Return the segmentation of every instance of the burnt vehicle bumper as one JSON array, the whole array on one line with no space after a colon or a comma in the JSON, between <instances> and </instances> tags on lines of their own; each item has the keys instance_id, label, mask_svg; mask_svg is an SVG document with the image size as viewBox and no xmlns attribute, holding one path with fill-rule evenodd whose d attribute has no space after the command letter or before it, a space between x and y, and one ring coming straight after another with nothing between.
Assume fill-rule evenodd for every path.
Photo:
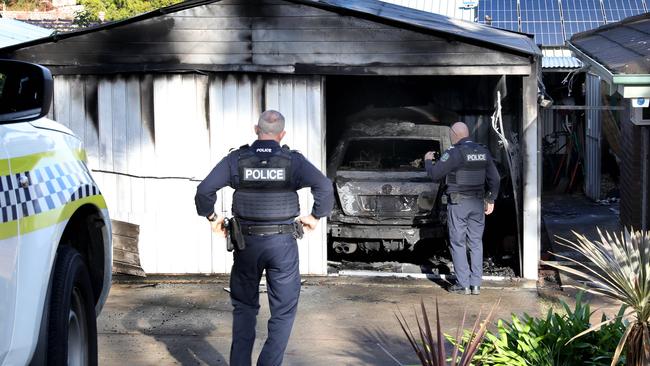
<instances>
[{"instance_id":1,"label":"burnt vehicle bumper","mask_svg":"<svg viewBox=\"0 0 650 366\"><path fill-rule=\"evenodd\" d=\"M336 252L349 254L359 250L366 252L383 250L388 251L393 251L412 250L415 244L419 241L425 239L433 239L445 237L446 233L446 229L442 226L426 226L418 227L403 225L355 225L336 223L329 224L329 233L331 240L332 249Z\"/></svg>"}]
</instances>

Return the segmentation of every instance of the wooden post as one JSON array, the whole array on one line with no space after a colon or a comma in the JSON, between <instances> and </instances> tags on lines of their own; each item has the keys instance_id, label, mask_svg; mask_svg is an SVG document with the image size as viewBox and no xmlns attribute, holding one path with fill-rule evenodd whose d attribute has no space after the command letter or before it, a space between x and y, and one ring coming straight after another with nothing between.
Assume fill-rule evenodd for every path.
<instances>
[{"instance_id":1,"label":"wooden post","mask_svg":"<svg viewBox=\"0 0 650 366\"><path fill-rule=\"evenodd\" d=\"M523 157L523 264L523 278L537 280L540 254L541 212L540 204L541 194L541 124L537 123L538 106L537 101L537 87L539 58L531 66L531 75L523 77L522 109Z\"/></svg>"}]
</instances>

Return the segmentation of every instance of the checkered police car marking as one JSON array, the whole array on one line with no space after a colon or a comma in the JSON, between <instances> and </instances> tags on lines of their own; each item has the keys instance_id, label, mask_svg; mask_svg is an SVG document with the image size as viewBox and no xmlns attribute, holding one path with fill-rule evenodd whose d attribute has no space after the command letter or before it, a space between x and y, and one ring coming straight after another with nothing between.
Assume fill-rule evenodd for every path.
<instances>
[{"instance_id":1,"label":"checkered police car marking","mask_svg":"<svg viewBox=\"0 0 650 366\"><path fill-rule=\"evenodd\" d=\"M0 223L4 223L35 215L64 206L68 203L88 197L99 195L100 191L94 183L87 168L82 161L77 160L56 163L15 174L0 176ZM24 187L21 182L29 184Z\"/></svg>"}]
</instances>

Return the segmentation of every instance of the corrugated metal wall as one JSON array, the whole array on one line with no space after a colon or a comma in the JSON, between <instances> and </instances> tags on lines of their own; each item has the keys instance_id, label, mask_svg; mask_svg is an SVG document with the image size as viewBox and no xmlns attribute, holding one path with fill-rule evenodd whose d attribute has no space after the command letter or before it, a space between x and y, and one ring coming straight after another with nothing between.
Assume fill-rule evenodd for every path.
<instances>
[{"instance_id":1,"label":"corrugated metal wall","mask_svg":"<svg viewBox=\"0 0 650 366\"><path fill-rule=\"evenodd\" d=\"M463 0L381 0L381 1L406 7L429 12L444 15L450 17L473 22L476 17L476 8L470 9L463 8Z\"/></svg>"},{"instance_id":2,"label":"corrugated metal wall","mask_svg":"<svg viewBox=\"0 0 650 366\"><path fill-rule=\"evenodd\" d=\"M586 114L586 118L585 165L585 192L588 197L595 200L599 200L601 192L601 138L602 134L601 111L599 110L589 109ZM586 74L586 88L587 92L586 99L586 106L601 106L600 81L600 77L592 74Z\"/></svg>"},{"instance_id":3,"label":"corrugated metal wall","mask_svg":"<svg viewBox=\"0 0 650 366\"><path fill-rule=\"evenodd\" d=\"M118 76L55 76L54 118L72 129L85 142L90 166L107 201L112 218L140 225L140 251L143 268L147 273L228 273L232 264L232 255L225 250L225 241L211 235L206 219L196 216L193 199L197 184L230 149L254 141L253 127L262 109L279 109L287 119L287 136L283 142L301 151L315 166L325 168L323 82L321 77L233 75L168 74L164 75ZM326 274L326 231L324 220L317 233L312 233L299 243L302 274ZM218 196L216 211L229 215L232 189L226 188ZM300 192L302 211L308 213L311 207L311 196L307 189Z\"/></svg>"},{"instance_id":4,"label":"corrugated metal wall","mask_svg":"<svg viewBox=\"0 0 650 366\"><path fill-rule=\"evenodd\" d=\"M558 154L564 154L566 150L567 137L561 132L566 132L565 123L568 123L568 113L560 113L560 111L546 108L540 108L540 120L542 124L542 138L553 144L554 149L551 153Z\"/></svg>"}]
</instances>

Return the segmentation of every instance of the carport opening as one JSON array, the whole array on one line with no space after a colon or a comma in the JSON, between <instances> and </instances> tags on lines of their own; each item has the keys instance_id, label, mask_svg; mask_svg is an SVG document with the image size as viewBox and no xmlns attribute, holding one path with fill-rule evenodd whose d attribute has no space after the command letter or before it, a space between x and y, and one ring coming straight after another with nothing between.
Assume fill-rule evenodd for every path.
<instances>
[{"instance_id":1,"label":"carport opening","mask_svg":"<svg viewBox=\"0 0 650 366\"><path fill-rule=\"evenodd\" d=\"M563 71L547 70L543 75L545 98L554 102L551 106L540 108L539 115L542 131L542 195L541 199L542 215L542 236L541 258L548 261L557 260L551 253L579 258L576 253L556 244L556 237L574 240L573 230L592 239L597 239L596 227L606 230L619 231L620 173L618 155L620 159L620 125L621 111L624 101L608 95L608 88L600 81L591 82L583 70Z\"/></svg>"},{"instance_id":2,"label":"carport opening","mask_svg":"<svg viewBox=\"0 0 650 366\"><path fill-rule=\"evenodd\" d=\"M586 176L594 166L587 166L586 157L590 136L586 135L589 109L588 94L592 94L593 102L602 104L602 108L594 111L600 119L603 131L600 142L601 162L601 188L600 197L593 197L601 200L619 197L619 166L609 141L616 138L607 127L617 128L616 123L619 119L619 110L609 108L620 106L623 102L612 97L603 97L605 85L601 85L601 91L591 90L593 86L587 84L585 72L546 72L543 76L547 98L554 102L549 108L540 108L540 119L542 126L543 169L543 191L547 196L570 195L577 194L582 196L585 192Z\"/></svg>"},{"instance_id":3,"label":"carport opening","mask_svg":"<svg viewBox=\"0 0 650 366\"><path fill-rule=\"evenodd\" d=\"M491 117L495 110L496 90L500 90L506 95L502 102L504 131L514 148L518 169L515 174L521 174L521 158L515 153L519 150L522 83L521 77L479 76L328 76L326 80L327 174L335 183L336 205L328 227L328 258L332 265L355 268L390 268L376 265L383 262L414 263L424 271L442 274L450 272L451 259L447 247L446 212L440 202L443 189L426 176L423 160L426 151L434 151L438 159L449 146L448 128L454 121L463 121L469 126L472 139L489 147L502 177L501 190L494 214L487 217L484 238L484 256L487 275L520 275L517 220L511 175L504 150L491 125Z\"/></svg>"}]
</instances>

